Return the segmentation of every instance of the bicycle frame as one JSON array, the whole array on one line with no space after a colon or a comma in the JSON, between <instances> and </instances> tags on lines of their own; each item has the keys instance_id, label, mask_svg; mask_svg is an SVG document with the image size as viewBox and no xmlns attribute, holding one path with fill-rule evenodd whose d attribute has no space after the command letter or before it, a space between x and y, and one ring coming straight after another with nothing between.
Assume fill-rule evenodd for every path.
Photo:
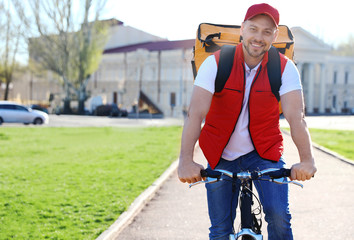
<instances>
[{"instance_id":1,"label":"bicycle frame","mask_svg":"<svg viewBox=\"0 0 354 240\"><path fill-rule=\"evenodd\" d=\"M253 218L252 207L253 203L252 196L253 198L252 187L252 180L244 180L241 182L240 199L241 225L241 231L235 234L230 234L229 239L232 240L240 239L247 240L262 240L263 238L260 229L256 230L254 225Z\"/></svg>"}]
</instances>

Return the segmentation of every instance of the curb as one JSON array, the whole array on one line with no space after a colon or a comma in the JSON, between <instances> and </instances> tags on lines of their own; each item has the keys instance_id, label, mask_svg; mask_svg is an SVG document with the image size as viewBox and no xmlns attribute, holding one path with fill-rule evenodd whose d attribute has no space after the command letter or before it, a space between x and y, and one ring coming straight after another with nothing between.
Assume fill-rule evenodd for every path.
<instances>
[{"instance_id":1,"label":"curb","mask_svg":"<svg viewBox=\"0 0 354 240\"><path fill-rule=\"evenodd\" d=\"M339 154L328 149L324 147L313 142L312 143L313 147L314 147L319 150L336 158L341 161L350 165L354 166L354 161L350 161L352 160L347 159L343 156L339 155Z\"/></svg>"},{"instance_id":2,"label":"curb","mask_svg":"<svg viewBox=\"0 0 354 240\"><path fill-rule=\"evenodd\" d=\"M341 161L350 165L354 166L354 161L352 161L348 159L343 156L339 155L339 154L324 147L314 142L312 142L313 147L327 154L332 156ZM281 131L285 134L291 136L290 132L287 131L283 129Z\"/></svg>"},{"instance_id":3,"label":"curb","mask_svg":"<svg viewBox=\"0 0 354 240\"><path fill-rule=\"evenodd\" d=\"M178 159L173 162L165 172L150 186L142 193L138 196L130 206L127 211L121 214L120 216L109 228L96 238L96 240L112 240L127 226L128 226L144 207L155 195L156 192L160 189L163 184L172 174L176 170L178 166Z\"/></svg>"}]
</instances>

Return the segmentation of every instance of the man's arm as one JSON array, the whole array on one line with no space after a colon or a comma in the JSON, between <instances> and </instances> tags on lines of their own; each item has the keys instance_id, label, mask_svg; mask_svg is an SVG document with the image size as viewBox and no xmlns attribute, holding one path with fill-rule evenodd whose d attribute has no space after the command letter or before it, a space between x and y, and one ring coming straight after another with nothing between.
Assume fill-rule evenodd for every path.
<instances>
[{"instance_id":1,"label":"man's arm","mask_svg":"<svg viewBox=\"0 0 354 240\"><path fill-rule=\"evenodd\" d=\"M179 161L178 172L178 176L181 182L185 182L192 183L201 180L200 170L203 169L203 166L194 162L193 157L194 148L197 141L199 137L201 129L201 124L209 110L212 98L212 93L198 86L194 86L190 104L187 116L185 120L182 136L181 148Z\"/></svg>"},{"instance_id":2,"label":"man's arm","mask_svg":"<svg viewBox=\"0 0 354 240\"><path fill-rule=\"evenodd\" d=\"M300 158L300 163L293 165L291 173L291 179L296 180L302 180L300 181L308 180L314 175L317 170L315 166L314 156L313 153L311 139L307 126L305 119L303 98L301 90L295 90L285 94L281 96L281 103L284 116L288 122L290 126L291 135L294 142L298 150Z\"/></svg>"}]
</instances>

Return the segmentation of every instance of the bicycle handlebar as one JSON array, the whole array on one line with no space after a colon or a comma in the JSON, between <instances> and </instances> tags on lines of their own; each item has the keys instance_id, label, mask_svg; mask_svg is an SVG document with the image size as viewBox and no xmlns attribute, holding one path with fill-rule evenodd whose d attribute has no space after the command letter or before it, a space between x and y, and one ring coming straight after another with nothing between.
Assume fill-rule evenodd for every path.
<instances>
[{"instance_id":1,"label":"bicycle handlebar","mask_svg":"<svg viewBox=\"0 0 354 240\"><path fill-rule=\"evenodd\" d=\"M223 174L228 176L232 178L247 179L255 180L262 176L268 176L273 179L278 178L286 177L290 177L291 173L291 169L281 168L282 169L271 168L270 169L266 169L261 171L247 172L242 172L235 174L231 172L222 169L214 170L209 169L201 170L201 175L203 178L208 177L217 178L219 179Z\"/></svg>"},{"instance_id":2,"label":"bicycle handlebar","mask_svg":"<svg viewBox=\"0 0 354 240\"><path fill-rule=\"evenodd\" d=\"M291 173L291 169L282 168L280 169L274 168L271 168L260 171L246 172L233 173L229 171L221 169L214 170L210 169L201 170L201 176L207 180L201 181L190 184L189 187L202 183L212 183L223 180L221 175L225 175L233 179L239 179L243 181L246 180L265 180L273 182L279 184L285 184L292 183L301 187L303 187L303 185L297 182L288 180L287 177L290 177ZM261 176L269 176L271 179L262 179Z\"/></svg>"}]
</instances>

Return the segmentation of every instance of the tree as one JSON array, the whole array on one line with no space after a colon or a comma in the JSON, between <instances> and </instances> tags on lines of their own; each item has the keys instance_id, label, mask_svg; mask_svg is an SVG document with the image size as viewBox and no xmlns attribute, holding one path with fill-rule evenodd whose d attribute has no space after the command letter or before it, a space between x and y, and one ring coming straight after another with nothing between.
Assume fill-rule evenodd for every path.
<instances>
[{"instance_id":1,"label":"tree","mask_svg":"<svg viewBox=\"0 0 354 240\"><path fill-rule=\"evenodd\" d=\"M79 102L79 112L83 114L84 108L84 103L87 98L86 87L92 73L97 70L104 47L107 40L107 25L103 22L99 21L99 16L105 4L106 0L85 0L80 2L71 0L28 0L30 11L26 11L22 1L18 0L13 0L16 6L17 12L28 29L34 29L28 39L29 57L47 69L58 75L61 79L60 83L65 93L64 104L64 113L71 113L70 102L75 95ZM74 3L80 4L77 7Z\"/></svg>"},{"instance_id":2,"label":"tree","mask_svg":"<svg viewBox=\"0 0 354 240\"><path fill-rule=\"evenodd\" d=\"M336 55L345 56L354 56L354 35L350 35L346 41L344 41L340 44L338 46L335 50L334 52Z\"/></svg>"},{"instance_id":3,"label":"tree","mask_svg":"<svg viewBox=\"0 0 354 240\"><path fill-rule=\"evenodd\" d=\"M0 11L1 21L0 26L1 32L5 33L1 42L0 49L0 76L1 82L5 82L5 91L3 99L8 100L9 95L10 85L13 79L14 72L19 65L16 60L16 56L18 52L19 44L22 33L22 26L19 24L15 24L14 17L11 13L11 8L10 4L6 5L2 2L0 2Z\"/></svg>"},{"instance_id":4,"label":"tree","mask_svg":"<svg viewBox=\"0 0 354 240\"><path fill-rule=\"evenodd\" d=\"M90 23L88 17L89 19L89 12L91 4L91 1L86 0L85 9L85 13L82 25L80 30L75 34L78 48L75 48L79 51L75 55L77 56L74 61L77 71L77 75L74 79L74 87L76 91L78 98L78 112L83 115L84 111L84 104L87 99L86 87L89 81L91 74L96 71L99 65L103 51L107 38L107 29L105 26L105 22L98 21L98 15L96 15L95 21Z\"/></svg>"}]
</instances>

